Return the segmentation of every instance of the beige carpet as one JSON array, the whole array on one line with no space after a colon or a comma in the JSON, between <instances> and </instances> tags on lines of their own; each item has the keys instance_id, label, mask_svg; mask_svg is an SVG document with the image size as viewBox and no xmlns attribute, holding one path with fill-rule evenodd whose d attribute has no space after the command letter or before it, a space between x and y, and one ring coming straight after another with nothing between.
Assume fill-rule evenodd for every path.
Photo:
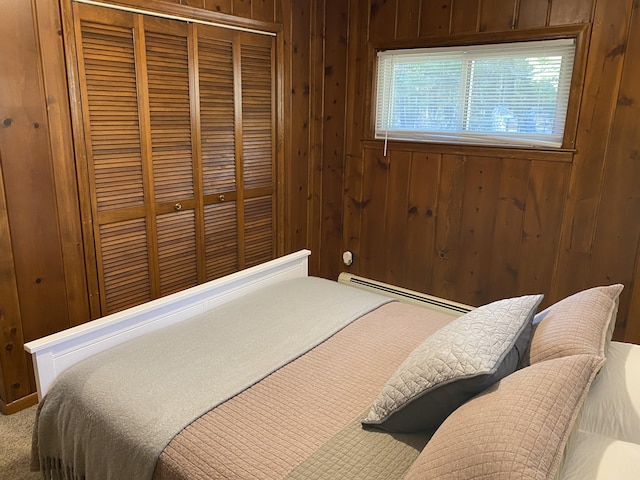
<instances>
[{"instance_id":1,"label":"beige carpet","mask_svg":"<svg viewBox=\"0 0 640 480\"><path fill-rule=\"evenodd\" d=\"M36 410L36 406L27 409L11 415L7 416L0 414L0 480L35 480L40 478L40 474L29 471L31 440L31 434Z\"/></svg>"}]
</instances>

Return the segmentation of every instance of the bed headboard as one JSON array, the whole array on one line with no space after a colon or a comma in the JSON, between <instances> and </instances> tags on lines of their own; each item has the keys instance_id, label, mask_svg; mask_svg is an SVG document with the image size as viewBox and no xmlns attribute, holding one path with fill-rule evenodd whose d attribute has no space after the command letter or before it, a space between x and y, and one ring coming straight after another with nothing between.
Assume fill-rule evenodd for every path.
<instances>
[{"instance_id":1,"label":"bed headboard","mask_svg":"<svg viewBox=\"0 0 640 480\"><path fill-rule=\"evenodd\" d=\"M244 295L281 281L308 275L308 258L310 251L302 250L254 267L136 306L30 342L25 344L25 350L32 355L39 399L45 395L55 378L62 372L74 364L90 356L131 339L179 322Z\"/></svg>"}]
</instances>

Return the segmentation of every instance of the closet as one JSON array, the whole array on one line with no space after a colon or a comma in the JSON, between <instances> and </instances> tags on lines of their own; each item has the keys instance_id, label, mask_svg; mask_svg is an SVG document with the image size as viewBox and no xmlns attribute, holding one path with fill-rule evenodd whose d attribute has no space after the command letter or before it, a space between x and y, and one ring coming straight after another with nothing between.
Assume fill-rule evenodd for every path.
<instances>
[{"instance_id":1,"label":"closet","mask_svg":"<svg viewBox=\"0 0 640 480\"><path fill-rule=\"evenodd\" d=\"M91 220L84 233L89 276L99 294L99 307L95 299L91 313L108 314L233 272L273 258L277 252L276 130L277 118L275 35L158 17L147 14L73 2L73 44L68 46L77 167L83 217Z\"/></svg>"}]
</instances>

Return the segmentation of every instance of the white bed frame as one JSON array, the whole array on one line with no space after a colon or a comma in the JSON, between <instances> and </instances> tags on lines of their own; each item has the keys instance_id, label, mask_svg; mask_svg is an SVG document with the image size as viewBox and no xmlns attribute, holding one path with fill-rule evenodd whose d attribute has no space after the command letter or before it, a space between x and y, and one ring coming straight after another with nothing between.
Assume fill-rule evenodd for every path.
<instances>
[{"instance_id":1,"label":"white bed frame","mask_svg":"<svg viewBox=\"0 0 640 480\"><path fill-rule=\"evenodd\" d=\"M303 250L271 261L149 302L114 314L106 316L25 344L25 350L32 355L39 401L45 395L56 377L65 370L83 359L131 339L182 321L239 297L287 279L308 276L308 258L310 251Z\"/></svg>"}]
</instances>

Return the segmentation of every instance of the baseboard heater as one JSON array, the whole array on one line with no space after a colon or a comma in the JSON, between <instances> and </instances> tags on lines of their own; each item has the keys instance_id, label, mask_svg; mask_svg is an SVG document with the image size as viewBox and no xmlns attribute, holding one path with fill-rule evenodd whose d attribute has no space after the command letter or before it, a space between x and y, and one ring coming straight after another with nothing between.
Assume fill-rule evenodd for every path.
<instances>
[{"instance_id":1,"label":"baseboard heater","mask_svg":"<svg viewBox=\"0 0 640 480\"><path fill-rule=\"evenodd\" d=\"M451 314L460 316L474 309L475 307L455 302L434 296L396 286L357 276L349 273L343 272L338 276L338 282L343 284L370 291L397 299L399 301L416 305Z\"/></svg>"}]
</instances>

